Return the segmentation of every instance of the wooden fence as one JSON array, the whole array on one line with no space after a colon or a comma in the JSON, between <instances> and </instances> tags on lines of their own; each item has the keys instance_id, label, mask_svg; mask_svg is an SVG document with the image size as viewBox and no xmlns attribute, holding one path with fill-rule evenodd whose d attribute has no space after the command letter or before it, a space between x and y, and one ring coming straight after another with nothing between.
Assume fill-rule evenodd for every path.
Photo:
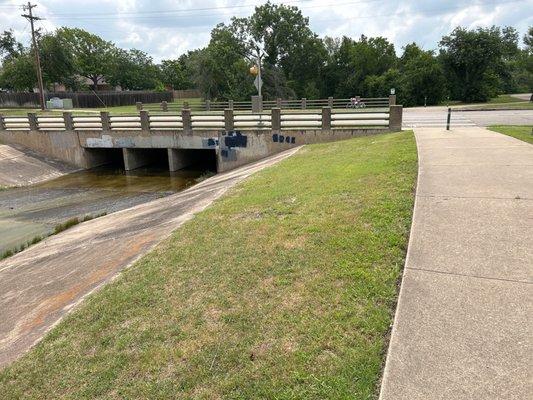
<instances>
[{"instance_id":1,"label":"wooden fence","mask_svg":"<svg viewBox=\"0 0 533 400\"><path fill-rule=\"evenodd\" d=\"M96 92L49 92L45 93L45 99L49 100L54 97L62 99L72 99L74 108L97 108L113 106L117 106L134 105L139 102L146 103L152 103L171 102L173 98L172 92L131 91L124 91L120 92L114 91L98 91ZM18 92L14 93L0 93L0 108L21 107L35 108L39 107L39 94L28 92Z\"/></svg>"}]
</instances>

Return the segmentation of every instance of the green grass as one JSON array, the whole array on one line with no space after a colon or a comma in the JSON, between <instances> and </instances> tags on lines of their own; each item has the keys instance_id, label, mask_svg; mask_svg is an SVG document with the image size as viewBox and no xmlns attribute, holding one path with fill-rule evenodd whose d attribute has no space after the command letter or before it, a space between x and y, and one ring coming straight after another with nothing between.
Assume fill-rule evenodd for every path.
<instances>
[{"instance_id":1,"label":"green grass","mask_svg":"<svg viewBox=\"0 0 533 400\"><path fill-rule=\"evenodd\" d=\"M22 358L0 373L0 391L3 399L27 398L32 399L119 399L371 399L376 397L406 249L413 207L413 194L417 170L416 145L411 131L303 147L296 155L250 178L185 225L106 287L94 294L47 335L44 340Z\"/></svg>"},{"instance_id":2,"label":"green grass","mask_svg":"<svg viewBox=\"0 0 533 400\"><path fill-rule=\"evenodd\" d=\"M489 126L489 129L521 140L529 143L533 144L533 125L525 126L521 126L499 125Z\"/></svg>"}]
</instances>

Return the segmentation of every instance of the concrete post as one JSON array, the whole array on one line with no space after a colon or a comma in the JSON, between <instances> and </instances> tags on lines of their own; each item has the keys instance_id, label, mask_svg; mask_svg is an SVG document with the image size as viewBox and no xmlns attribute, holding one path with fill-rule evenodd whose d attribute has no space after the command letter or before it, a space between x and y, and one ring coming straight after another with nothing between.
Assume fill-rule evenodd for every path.
<instances>
[{"instance_id":1,"label":"concrete post","mask_svg":"<svg viewBox=\"0 0 533 400\"><path fill-rule=\"evenodd\" d=\"M142 107L142 102L136 102L135 105L136 103L136 107L137 111L138 111L142 110L143 106Z\"/></svg>"},{"instance_id":2,"label":"concrete post","mask_svg":"<svg viewBox=\"0 0 533 400\"><path fill-rule=\"evenodd\" d=\"M189 108L189 103L186 101L184 101L183 104L182 109L189 109L190 107Z\"/></svg>"},{"instance_id":3,"label":"concrete post","mask_svg":"<svg viewBox=\"0 0 533 400\"><path fill-rule=\"evenodd\" d=\"M333 108L333 97L329 96L331 97L328 97L328 107Z\"/></svg>"},{"instance_id":4,"label":"concrete post","mask_svg":"<svg viewBox=\"0 0 533 400\"><path fill-rule=\"evenodd\" d=\"M271 125L272 131L280 131L281 129L281 109L277 107L271 109Z\"/></svg>"},{"instance_id":5,"label":"concrete post","mask_svg":"<svg viewBox=\"0 0 533 400\"><path fill-rule=\"evenodd\" d=\"M229 100L228 103L228 108L230 109L234 109L234 102L233 100Z\"/></svg>"},{"instance_id":6,"label":"concrete post","mask_svg":"<svg viewBox=\"0 0 533 400\"><path fill-rule=\"evenodd\" d=\"M30 130L35 131L39 130L38 129L38 123L37 118L35 113L28 113L28 118Z\"/></svg>"},{"instance_id":7,"label":"concrete post","mask_svg":"<svg viewBox=\"0 0 533 400\"><path fill-rule=\"evenodd\" d=\"M102 128L103 131L111 131L111 125L109 116L109 112L104 111L100 112L100 113Z\"/></svg>"},{"instance_id":8,"label":"concrete post","mask_svg":"<svg viewBox=\"0 0 533 400\"><path fill-rule=\"evenodd\" d=\"M172 172L182 169L194 163L193 153L189 151L181 149L171 148L167 149L168 153L168 157L169 171Z\"/></svg>"},{"instance_id":9,"label":"concrete post","mask_svg":"<svg viewBox=\"0 0 533 400\"><path fill-rule=\"evenodd\" d=\"M185 109L182 109L182 118L183 130L184 134L192 134L192 127L191 110L187 108L183 108Z\"/></svg>"},{"instance_id":10,"label":"concrete post","mask_svg":"<svg viewBox=\"0 0 533 400\"><path fill-rule=\"evenodd\" d=\"M5 117L2 115L0 115L0 131L6 130L5 123Z\"/></svg>"},{"instance_id":11,"label":"concrete post","mask_svg":"<svg viewBox=\"0 0 533 400\"><path fill-rule=\"evenodd\" d=\"M168 111L168 105L167 101L162 101L161 105L162 111L166 111L164 112Z\"/></svg>"},{"instance_id":12,"label":"concrete post","mask_svg":"<svg viewBox=\"0 0 533 400\"><path fill-rule=\"evenodd\" d=\"M122 148L123 152L124 166L126 171L128 171L136 169L149 164L150 160L146 151L142 149L128 148Z\"/></svg>"},{"instance_id":13,"label":"concrete post","mask_svg":"<svg viewBox=\"0 0 533 400\"><path fill-rule=\"evenodd\" d=\"M252 112L254 113L258 113L263 111L263 105L262 96L256 95L255 95L251 97L252 103Z\"/></svg>"},{"instance_id":14,"label":"concrete post","mask_svg":"<svg viewBox=\"0 0 533 400\"><path fill-rule=\"evenodd\" d=\"M302 109L306 109L307 107L307 100L306 98L302 98L301 101L301 107Z\"/></svg>"},{"instance_id":15,"label":"concrete post","mask_svg":"<svg viewBox=\"0 0 533 400\"><path fill-rule=\"evenodd\" d=\"M150 131L150 119L148 111L144 110L143 109L140 113L141 131Z\"/></svg>"},{"instance_id":16,"label":"concrete post","mask_svg":"<svg viewBox=\"0 0 533 400\"><path fill-rule=\"evenodd\" d=\"M67 131L72 131L74 130L74 126L73 117L71 112L63 112L63 116L65 129Z\"/></svg>"},{"instance_id":17,"label":"concrete post","mask_svg":"<svg viewBox=\"0 0 533 400\"><path fill-rule=\"evenodd\" d=\"M402 119L403 109L402 105L392 105L389 109L389 130L394 131L400 131L402 127Z\"/></svg>"},{"instance_id":18,"label":"concrete post","mask_svg":"<svg viewBox=\"0 0 533 400\"><path fill-rule=\"evenodd\" d=\"M210 111L211 109L211 101L209 100L207 100L205 101L206 111Z\"/></svg>"},{"instance_id":19,"label":"concrete post","mask_svg":"<svg viewBox=\"0 0 533 400\"><path fill-rule=\"evenodd\" d=\"M329 107L323 107L322 110L322 130L331 130L331 108Z\"/></svg>"},{"instance_id":20,"label":"concrete post","mask_svg":"<svg viewBox=\"0 0 533 400\"><path fill-rule=\"evenodd\" d=\"M396 95L389 95L389 106L396 105Z\"/></svg>"},{"instance_id":21,"label":"concrete post","mask_svg":"<svg viewBox=\"0 0 533 400\"><path fill-rule=\"evenodd\" d=\"M281 98L277 98L276 101L276 107L281 109L282 107L282 100Z\"/></svg>"},{"instance_id":22,"label":"concrete post","mask_svg":"<svg viewBox=\"0 0 533 400\"><path fill-rule=\"evenodd\" d=\"M233 109L225 109L224 112L224 122L225 130L228 131L233 131L234 129L234 114Z\"/></svg>"}]
</instances>

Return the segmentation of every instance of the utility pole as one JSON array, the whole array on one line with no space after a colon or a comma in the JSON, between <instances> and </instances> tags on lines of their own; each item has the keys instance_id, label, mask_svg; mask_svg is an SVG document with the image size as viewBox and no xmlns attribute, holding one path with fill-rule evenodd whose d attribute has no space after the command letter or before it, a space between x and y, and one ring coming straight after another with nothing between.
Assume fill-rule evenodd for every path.
<instances>
[{"instance_id":1,"label":"utility pole","mask_svg":"<svg viewBox=\"0 0 533 400\"><path fill-rule=\"evenodd\" d=\"M45 109L44 91L42 75L40 60L39 50L37 45L37 41L35 36L34 21L43 19L39 17L33 16L32 9L38 6L37 5L33 5L28 1L27 5L23 5L23 10L28 14L22 14L23 17L30 21L32 36L32 41L34 49L37 74L38 81L39 97L40 102L41 110Z\"/></svg>"}]
</instances>

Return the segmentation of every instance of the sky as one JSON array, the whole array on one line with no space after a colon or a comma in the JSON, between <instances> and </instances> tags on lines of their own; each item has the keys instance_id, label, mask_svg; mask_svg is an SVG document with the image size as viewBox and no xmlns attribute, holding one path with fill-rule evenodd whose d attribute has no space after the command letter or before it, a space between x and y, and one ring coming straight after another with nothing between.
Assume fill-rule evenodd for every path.
<instances>
[{"instance_id":1,"label":"sky","mask_svg":"<svg viewBox=\"0 0 533 400\"><path fill-rule=\"evenodd\" d=\"M162 59L175 58L188 51L205 46L209 40L211 30L217 23L228 22L232 16L244 17L253 13L254 7L265 2L257 0L130 0L33 0L35 15L45 19L35 24L45 32L51 32L60 26L79 27L94 33L124 48L136 48L149 53L157 63ZM514 26L522 36L533 23L533 0L350 0L273 0L270 2L296 6L309 18L311 29L319 35L339 37L344 35L357 38L362 34L369 36L384 36L394 43L397 53L401 54L401 47L414 41L426 50L437 49L440 38L458 26L469 28L493 26ZM0 31L12 28L18 40L26 44L30 41L30 25L20 14L22 1L10 0L0 0Z\"/></svg>"}]
</instances>

